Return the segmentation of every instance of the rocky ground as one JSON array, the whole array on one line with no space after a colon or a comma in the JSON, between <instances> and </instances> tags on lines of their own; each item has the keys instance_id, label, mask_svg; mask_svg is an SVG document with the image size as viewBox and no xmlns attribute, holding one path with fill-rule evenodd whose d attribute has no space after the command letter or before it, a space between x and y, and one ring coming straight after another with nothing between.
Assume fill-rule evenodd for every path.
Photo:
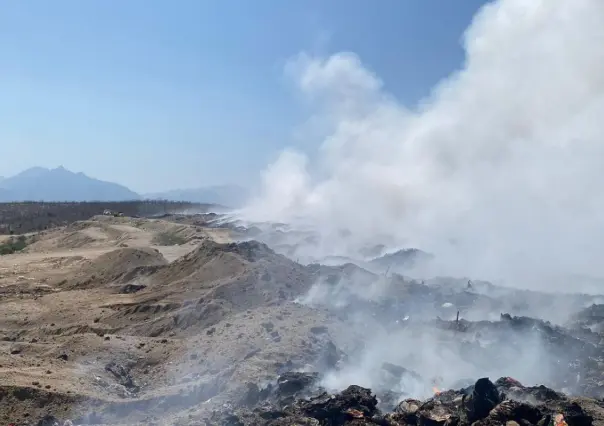
<instances>
[{"instance_id":1,"label":"rocky ground","mask_svg":"<svg viewBox=\"0 0 604 426\"><path fill-rule=\"evenodd\" d=\"M542 293L509 289L465 278L437 278L413 279L387 270L407 263L419 252L405 251L358 263L298 264L290 246L271 247L252 238L268 242L282 239L287 230L275 229L273 236L211 214L194 216L172 215L154 219L100 217L36 235L24 252L0 257L0 423L20 425L85 424L268 425L467 425L604 425L604 348L602 331L604 309L599 296Z\"/></svg>"}]
</instances>

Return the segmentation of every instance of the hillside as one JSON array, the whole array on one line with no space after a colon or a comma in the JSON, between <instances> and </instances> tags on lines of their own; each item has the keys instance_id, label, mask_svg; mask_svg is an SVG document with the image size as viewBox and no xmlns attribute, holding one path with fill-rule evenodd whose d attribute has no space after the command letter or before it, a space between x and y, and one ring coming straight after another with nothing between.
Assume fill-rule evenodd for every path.
<instances>
[{"instance_id":1,"label":"hillside","mask_svg":"<svg viewBox=\"0 0 604 426\"><path fill-rule=\"evenodd\" d=\"M92 178L82 173L74 173L62 167L51 169L36 167L26 170L14 176L5 178L0 181L0 201L124 201L141 199L140 195L121 185Z\"/></svg>"}]
</instances>

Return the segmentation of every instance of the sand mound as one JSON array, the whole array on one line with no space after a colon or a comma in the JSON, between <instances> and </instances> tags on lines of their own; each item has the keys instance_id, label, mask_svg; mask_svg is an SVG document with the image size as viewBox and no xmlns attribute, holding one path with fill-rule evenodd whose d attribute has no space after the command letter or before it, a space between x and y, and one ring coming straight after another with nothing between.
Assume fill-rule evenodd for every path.
<instances>
[{"instance_id":1,"label":"sand mound","mask_svg":"<svg viewBox=\"0 0 604 426\"><path fill-rule=\"evenodd\" d=\"M211 295L232 302L237 301L243 305L254 305L253 298L265 292L276 297L281 293L286 292L291 296L305 292L310 284L310 276L305 267L281 255L277 254L266 245L255 241L239 243L221 244L206 240L196 249L157 273L155 278L163 282L185 282L187 287L217 293Z\"/></svg>"},{"instance_id":2,"label":"sand mound","mask_svg":"<svg viewBox=\"0 0 604 426\"><path fill-rule=\"evenodd\" d=\"M54 247L57 249L73 249L91 247L96 245L100 242L103 242L107 240L107 237L99 233L101 235L95 235L81 231L75 231L59 237L55 241Z\"/></svg>"},{"instance_id":3,"label":"sand mound","mask_svg":"<svg viewBox=\"0 0 604 426\"><path fill-rule=\"evenodd\" d=\"M174 262L168 267L158 273L155 277L158 282L169 283L186 279L190 281L211 281L244 273L254 263L261 263L260 261L280 264L297 265L288 259L275 253L265 245L254 241L241 243L220 244L210 240L204 240L197 248Z\"/></svg>"},{"instance_id":4,"label":"sand mound","mask_svg":"<svg viewBox=\"0 0 604 426\"><path fill-rule=\"evenodd\" d=\"M119 315L134 320L145 320L144 324L137 326L133 333L151 336L165 335L172 333L191 332L214 325L230 315L263 306L268 306L292 300L308 291L315 278L305 267L277 254L265 245L254 241L241 243L219 244L212 241L204 241L197 249L168 265L159 269L147 277L146 283L152 291L146 291L137 298L137 302L122 311Z\"/></svg>"},{"instance_id":5,"label":"sand mound","mask_svg":"<svg viewBox=\"0 0 604 426\"><path fill-rule=\"evenodd\" d=\"M113 244L123 237L123 233L93 221L76 222L65 227L44 232L37 235L37 240L27 247L27 252L42 252L56 250L63 250L98 247L109 244Z\"/></svg>"},{"instance_id":6,"label":"sand mound","mask_svg":"<svg viewBox=\"0 0 604 426\"><path fill-rule=\"evenodd\" d=\"M65 283L68 288L76 288L80 289L85 288L108 284L114 282L126 282L135 278L139 272L146 274L150 273L167 264L166 260L158 251L148 248L121 248L116 250L103 254L85 266L76 278L72 279Z\"/></svg>"}]
</instances>

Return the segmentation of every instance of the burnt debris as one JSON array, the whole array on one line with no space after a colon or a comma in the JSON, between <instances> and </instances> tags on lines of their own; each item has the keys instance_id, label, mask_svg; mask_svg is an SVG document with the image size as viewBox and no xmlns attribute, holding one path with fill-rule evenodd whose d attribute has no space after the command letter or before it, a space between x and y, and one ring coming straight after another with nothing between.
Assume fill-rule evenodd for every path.
<instances>
[{"instance_id":1,"label":"burnt debris","mask_svg":"<svg viewBox=\"0 0 604 426\"><path fill-rule=\"evenodd\" d=\"M105 370L113 375L119 385L123 386L128 393L129 394L134 395L139 392L140 388L136 383L130 372L129 368L126 367L116 362L112 361L105 366Z\"/></svg>"},{"instance_id":2,"label":"burnt debris","mask_svg":"<svg viewBox=\"0 0 604 426\"><path fill-rule=\"evenodd\" d=\"M543 386L535 387L525 387L513 378L504 377L494 383L487 378L478 379L474 384L466 388L439 392L426 400L404 399L390 412L382 412L378 406L378 398L368 389L353 384L340 393L331 394L319 388L314 389L315 395L291 401L289 390L284 399L275 391L266 393L265 398L252 407L214 411L210 417L201 423L210 426L244 426L259 425L274 426L295 425L338 426L342 425L419 426L493 426L497 425L574 426L592 426L593 417L576 401ZM290 390L297 395L316 385L316 374L289 373L279 378L280 383L295 383Z\"/></svg>"}]
</instances>

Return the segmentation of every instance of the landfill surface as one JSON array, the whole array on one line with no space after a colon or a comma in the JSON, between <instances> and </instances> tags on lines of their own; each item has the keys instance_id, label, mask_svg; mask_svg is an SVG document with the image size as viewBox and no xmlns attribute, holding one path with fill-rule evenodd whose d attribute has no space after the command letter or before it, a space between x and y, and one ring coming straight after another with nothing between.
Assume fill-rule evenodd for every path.
<instances>
[{"instance_id":1,"label":"landfill surface","mask_svg":"<svg viewBox=\"0 0 604 426\"><path fill-rule=\"evenodd\" d=\"M456 425L604 425L604 298L598 295L532 291L496 285L473 277L416 276L406 272L418 262L430 262L431 255L412 248L386 253L379 247L369 248L356 258L308 259L312 236L273 224L241 224L224 215L168 215L159 219L99 217L41 233L25 251L0 257L0 423L19 425Z\"/></svg>"}]
</instances>

